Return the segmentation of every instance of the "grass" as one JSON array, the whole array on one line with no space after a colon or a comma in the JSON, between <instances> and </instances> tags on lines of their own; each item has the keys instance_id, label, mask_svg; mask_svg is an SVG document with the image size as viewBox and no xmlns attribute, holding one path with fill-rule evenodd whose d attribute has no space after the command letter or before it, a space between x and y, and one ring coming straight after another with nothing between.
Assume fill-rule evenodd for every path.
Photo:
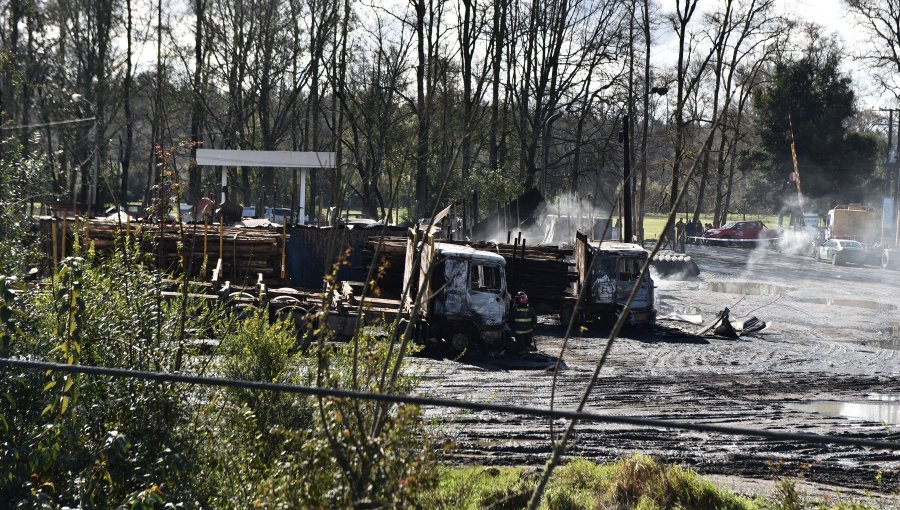
<instances>
[{"instance_id":1,"label":"grass","mask_svg":"<svg viewBox=\"0 0 900 510\"><path fill-rule=\"evenodd\" d=\"M639 509L644 510L683 509L706 510L787 510L805 508L824 510L854 509L863 510L873 508L857 502L835 502L828 504L807 500L791 479L784 479L779 482L781 489L771 500L745 498L716 486L690 469L665 465L647 455L634 455L613 463L599 464L583 459L576 459L557 469L544 494L540 508L547 510ZM421 494L417 507L439 509L525 509L540 475L540 470L532 468L504 467L443 467L439 473L439 481L432 489Z\"/></svg>"},{"instance_id":2,"label":"grass","mask_svg":"<svg viewBox=\"0 0 900 510\"><path fill-rule=\"evenodd\" d=\"M644 221L645 239L657 239L660 233L663 231L667 217L667 214L658 213L654 214L645 214ZM770 227L777 226L778 222L778 215L772 215L745 214L737 213L733 213L729 215L729 221L757 220L761 221ZM700 214L700 221L704 224L713 222L712 214ZM679 218L691 218L694 216L682 213L675 219L676 223Z\"/></svg>"}]
</instances>

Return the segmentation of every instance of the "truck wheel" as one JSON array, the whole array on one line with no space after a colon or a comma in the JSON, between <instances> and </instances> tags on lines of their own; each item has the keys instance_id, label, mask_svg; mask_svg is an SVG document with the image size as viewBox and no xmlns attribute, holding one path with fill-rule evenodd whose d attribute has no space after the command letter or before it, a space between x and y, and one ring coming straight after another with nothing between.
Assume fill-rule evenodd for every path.
<instances>
[{"instance_id":1,"label":"truck wheel","mask_svg":"<svg viewBox=\"0 0 900 510\"><path fill-rule=\"evenodd\" d=\"M469 337L464 333L455 333L450 340L450 347L456 352L462 352L468 348L469 344Z\"/></svg>"},{"instance_id":2,"label":"truck wheel","mask_svg":"<svg viewBox=\"0 0 900 510\"><path fill-rule=\"evenodd\" d=\"M565 304L560 313L561 324L564 329L568 327L574 312L574 304ZM584 312L579 310L579 313L575 316L571 335L574 336L579 336L581 326L584 321Z\"/></svg>"}]
</instances>

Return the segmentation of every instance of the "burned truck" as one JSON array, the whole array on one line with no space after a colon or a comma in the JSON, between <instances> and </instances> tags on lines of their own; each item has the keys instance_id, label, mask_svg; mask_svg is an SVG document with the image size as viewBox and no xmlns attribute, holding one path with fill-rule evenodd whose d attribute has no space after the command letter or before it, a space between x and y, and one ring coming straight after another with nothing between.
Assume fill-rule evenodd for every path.
<instances>
[{"instance_id":1,"label":"burned truck","mask_svg":"<svg viewBox=\"0 0 900 510\"><path fill-rule=\"evenodd\" d=\"M568 324L576 310L575 302L584 287L582 299L575 318L575 326L594 320L609 321L614 320L623 309L638 280L642 268L648 257L647 252L638 245L613 241L592 242L583 234L579 232L576 237L575 255L578 278L574 285L573 297L564 303L560 313L563 324ZM654 284L648 273L642 281L629 311L628 320L629 325L649 327L655 324L656 314L654 306Z\"/></svg>"},{"instance_id":2,"label":"burned truck","mask_svg":"<svg viewBox=\"0 0 900 510\"><path fill-rule=\"evenodd\" d=\"M425 294L419 317L420 322L424 327L420 337L445 340L454 351L461 351L471 346L479 345L492 349L506 348L511 340L507 326L509 299L505 269L505 258L495 253L476 249L463 245L435 242L427 236L421 251L422 262L415 287ZM411 242L407 249L408 264L403 286L412 277L410 260L415 252ZM426 285L422 286L417 283L426 280Z\"/></svg>"}]
</instances>

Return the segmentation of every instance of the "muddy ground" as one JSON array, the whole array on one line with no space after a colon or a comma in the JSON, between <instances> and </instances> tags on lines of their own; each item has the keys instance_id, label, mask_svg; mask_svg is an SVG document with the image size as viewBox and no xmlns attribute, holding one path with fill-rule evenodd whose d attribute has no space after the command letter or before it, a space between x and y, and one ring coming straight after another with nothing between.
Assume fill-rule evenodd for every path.
<instances>
[{"instance_id":1,"label":"muddy ground","mask_svg":"<svg viewBox=\"0 0 900 510\"><path fill-rule=\"evenodd\" d=\"M706 325L722 307L730 307L735 320L754 314L770 325L760 335L735 340L697 337L677 330L697 331L699 326L662 320L654 331L626 331L616 343L596 389L590 397L588 409L595 412L863 438L900 442L900 339L896 338L900 321L900 273L875 267L833 266L800 256L780 255L770 251L723 247L687 246L703 272L695 281L657 281L657 307L661 316L671 311L701 314ZM900 490L900 452L606 424L580 424L571 446L571 454L604 462L634 452L652 454L669 462L690 466L704 474L733 475L746 479L771 480L777 472L828 486L886 493ZM474 354L455 362L435 356L419 358L427 394L525 406L549 406L553 372L545 369L560 352L564 330L554 318L542 317L535 340L540 353L524 357ZM448 459L465 464L541 465L549 454L550 425L546 419L488 413L429 410L456 444ZM556 407L574 409L605 344L607 330L600 325L581 337L571 339L557 383Z\"/></svg>"}]
</instances>

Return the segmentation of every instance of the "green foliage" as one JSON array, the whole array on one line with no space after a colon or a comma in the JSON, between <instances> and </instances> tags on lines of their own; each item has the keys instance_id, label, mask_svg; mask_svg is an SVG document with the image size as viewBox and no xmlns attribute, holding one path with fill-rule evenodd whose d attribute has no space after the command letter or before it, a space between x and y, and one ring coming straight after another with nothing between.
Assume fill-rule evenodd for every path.
<instances>
[{"instance_id":1,"label":"green foliage","mask_svg":"<svg viewBox=\"0 0 900 510\"><path fill-rule=\"evenodd\" d=\"M523 182L516 176L509 175L499 168L492 168L480 165L473 167L467 183L461 183L457 186L448 186L448 191L452 199L462 201L471 201L473 190L478 190L479 196L479 218L483 218L495 210L498 202L504 203L524 192Z\"/></svg>"},{"instance_id":2,"label":"green foliage","mask_svg":"<svg viewBox=\"0 0 900 510\"><path fill-rule=\"evenodd\" d=\"M740 509L748 507L747 501L720 490L691 470L666 466L654 459L643 455L634 455L619 462L601 499L605 502L619 508L647 508Z\"/></svg>"},{"instance_id":3,"label":"green foliage","mask_svg":"<svg viewBox=\"0 0 900 510\"><path fill-rule=\"evenodd\" d=\"M187 399L184 389L145 382L29 372L18 373L4 372L0 376L6 397L0 413L10 421L11 427L2 437L0 500L28 502L43 501L103 508L132 500L146 503L164 492L171 502L190 490L185 488L186 467L197 450L183 429ZM13 303L18 323L11 333L10 355L75 363L130 368L158 368L169 363L176 349L172 337L152 334L171 330L148 327L151 323L173 324L176 320L174 307L149 306L154 300L154 278L147 278L140 264L131 265L116 257L107 261L72 256L61 263L49 293L27 293Z\"/></svg>"},{"instance_id":4,"label":"green foliage","mask_svg":"<svg viewBox=\"0 0 900 510\"><path fill-rule=\"evenodd\" d=\"M156 508L173 505L240 509L252 507L346 507L362 502L403 504L434 483L431 438L418 407L302 397L291 394L152 383L140 380L3 370L0 381L0 501L25 507ZM388 377L406 352L367 329L351 344L333 350L324 309L303 334L315 338L314 357L301 357L295 349L299 335L292 320L273 320L267 307L236 310L194 296L195 286L156 269L152 229L140 240L127 235L116 240L114 253L103 259L75 244L72 256L64 260L42 291L13 293L16 280L0 277L0 355L80 364L153 371L209 373L234 379L401 392L411 391L418 382L404 370ZM191 339L218 338L221 344L212 355L201 352ZM10 252L21 249L21 238L10 240ZM185 291L164 296L170 286Z\"/></svg>"},{"instance_id":5,"label":"green foliage","mask_svg":"<svg viewBox=\"0 0 900 510\"><path fill-rule=\"evenodd\" d=\"M342 508L358 505L383 505L408 506L418 494L432 487L435 477L430 435L418 407L405 405L385 407L379 403L333 398L316 399L313 425L307 430L278 428L272 432L283 441L278 461L273 465L270 478L261 485L256 504L261 507ZM358 345L348 344L334 351L321 346L315 361L320 384L330 387L377 391L384 363L397 360L383 339L364 329L358 338ZM415 377L403 376L395 387L398 392L407 392L415 388ZM296 483L297 472L305 473L303 483ZM383 423L376 418L385 412Z\"/></svg>"},{"instance_id":6,"label":"green foliage","mask_svg":"<svg viewBox=\"0 0 900 510\"><path fill-rule=\"evenodd\" d=\"M675 466L667 466L646 455L633 455L614 463L598 464L582 459L573 460L554 472L541 503L541 508L551 510L612 510L639 509L643 510L686 509L787 510L803 508L816 508L820 510L865 510L873 507L852 501L829 503L811 501L797 489L796 483L790 479L782 479L777 483L775 496L768 500L760 499L750 500L716 487L693 471ZM446 468L439 469L437 483L429 490L418 495L416 507L444 509L522 508L526 506L535 485L534 478L528 470L506 467Z\"/></svg>"},{"instance_id":7,"label":"green foliage","mask_svg":"<svg viewBox=\"0 0 900 510\"><path fill-rule=\"evenodd\" d=\"M44 165L43 159L24 158L21 146L17 146L0 160L0 274L19 276L40 264L41 257L36 226L26 215L26 207L33 199L35 181L40 181L36 177Z\"/></svg>"},{"instance_id":8,"label":"green foliage","mask_svg":"<svg viewBox=\"0 0 900 510\"><path fill-rule=\"evenodd\" d=\"M861 201L878 188L877 169L878 140L872 135L850 132L846 128L848 119L856 113L855 98L850 77L840 72L840 54L836 48L815 40L799 60L777 62L772 72L770 83L755 90L753 100L756 113L756 128L761 140L761 151L743 154L742 170L752 172L757 181L748 193L748 200L760 200L780 207L783 197L794 196L796 192L787 181L787 175L793 171L791 143L795 142L804 195L814 199L822 199L825 209L838 202Z\"/></svg>"},{"instance_id":9,"label":"green foliage","mask_svg":"<svg viewBox=\"0 0 900 510\"><path fill-rule=\"evenodd\" d=\"M0 384L0 501L27 506L78 506L86 508L160 508L171 505L242 509L252 507L347 507L359 502L407 502L434 481L430 436L418 407L302 397L285 393L224 389L25 371L1 371ZM292 320L271 320L267 307L230 310L220 303L194 297L191 283L184 299L180 293L164 299L162 291L173 277L153 269L153 261L135 239L123 238L113 256L103 259L75 247L76 255L63 261L46 292L12 293L10 280L0 278L0 337L3 355L130 369L208 373L235 379L376 390L384 386L387 369L399 361L398 349L366 329L353 344L334 350L325 324L326 310L319 312L318 329L303 332L316 338L315 357L301 357L295 350L298 333ZM222 343L211 356L192 346L191 338L218 338ZM388 386L399 393L413 390L417 380L404 372Z\"/></svg>"},{"instance_id":10,"label":"green foliage","mask_svg":"<svg viewBox=\"0 0 900 510\"><path fill-rule=\"evenodd\" d=\"M775 484L775 494L768 506L768 510L802 510L807 507L807 496L799 489L795 479L784 477L780 477Z\"/></svg>"},{"instance_id":11,"label":"green foliage","mask_svg":"<svg viewBox=\"0 0 900 510\"><path fill-rule=\"evenodd\" d=\"M222 376L232 379L268 382L307 384L311 382L307 373L298 372L302 360L293 350L296 334L292 323L287 320L270 323L267 308L257 308L247 312L246 317L238 321L231 331L224 332L220 351L224 357L221 366ZM311 425L311 403L286 393L240 390L234 390L229 393L231 404L245 407L252 413L258 432L263 433L274 427L291 427L305 429Z\"/></svg>"}]
</instances>

